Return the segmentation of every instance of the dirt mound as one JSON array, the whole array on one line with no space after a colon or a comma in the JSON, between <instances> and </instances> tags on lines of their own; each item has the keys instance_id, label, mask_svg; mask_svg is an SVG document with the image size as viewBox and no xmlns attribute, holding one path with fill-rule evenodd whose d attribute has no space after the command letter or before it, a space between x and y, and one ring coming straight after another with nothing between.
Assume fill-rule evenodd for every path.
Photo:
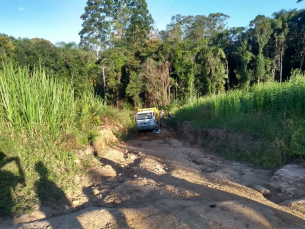
<instances>
[{"instance_id":1,"label":"dirt mound","mask_svg":"<svg viewBox=\"0 0 305 229\"><path fill-rule=\"evenodd\" d=\"M102 127L98 132L98 137L95 139L94 140L92 144L97 154L98 153L102 153L103 149L107 146L117 142L118 140L114 134L113 133L111 129Z\"/></svg>"}]
</instances>

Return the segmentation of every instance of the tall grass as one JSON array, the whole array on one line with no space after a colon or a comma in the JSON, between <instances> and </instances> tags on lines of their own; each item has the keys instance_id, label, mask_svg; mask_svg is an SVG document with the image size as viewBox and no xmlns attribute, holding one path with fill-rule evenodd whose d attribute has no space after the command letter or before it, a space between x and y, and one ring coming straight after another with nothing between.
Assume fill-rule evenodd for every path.
<instances>
[{"instance_id":1,"label":"tall grass","mask_svg":"<svg viewBox=\"0 0 305 229\"><path fill-rule=\"evenodd\" d=\"M133 124L130 112L117 109L103 105L103 101L95 96L92 91L86 91L76 97L72 86L67 82L59 81L51 76L47 76L42 68L35 68L32 72L27 68L16 67L11 64L4 64L0 72L0 191L0 215L18 214L32 209L33 205L40 204L34 185L39 181L39 172L36 165L42 163L48 173L48 180L58 186L61 190L78 191L78 184L74 182L74 177L84 175L89 166L97 164L93 155L89 155L82 164L76 164L76 159L75 151L90 143L92 136L96 136L98 128L106 125L105 120L111 120L113 126L118 126L123 130L130 128Z\"/></svg>"},{"instance_id":2,"label":"tall grass","mask_svg":"<svg viewBox=\"0 0 305 229\"><path fill-rule=\"evenodd\" d=\"M262 140L267 148L266 144L280 146L275 150L279 150L278 154L283 158L279 160L273 165L277 165L280 163L284 163L295 156L305 156L305 134L303 134L305 121L304 117L305 107L305 77L303 72L295 71L292 75L290 81L282 84L276 82L268 83L252 87L246 90L235 90L224 94L201 98L193 103L185 105L178 110L175 115L178 121L183 121L185 120L192 121L196 128L226 128L240 132L253 138ZM274 161L274 155L271 151L268 160ZM265 157L266 152L260 152ZM261 163L257 159L256 164Z\"/></svg>"},{"instance_id":3,"label":"tall grass","mask_svg":"<svg viewBox=\"0 0 305 229\"><path fill-rule=\"evenodd\" d=\"M35 68L31 73L28 68L22 68L14 69L13 64L8 65L4 65L3 69L0 73L0 95L1 99L0 106L0 118L6 123L8 127L16 131L26 132L26 133L31 135L43 127L49 131L54 133L60 130L67 130L74 123L76 116L76 106L77 102L74 97L74 91L70 85L65 83L59 82L55 79L47 77L43 69L39 68Z\"/></svg>"},{"instance_id":4,"label":"tall grass","mask_svg":"<svg viewBox=\"0 0 305 229\"><path fill-rule=\"evenodd\" d=\"M259 86L255 86L247 90L236 90L223 94L206 97L201 98L194 102L181 107L176 113L176 118L179 120L189 120L196 121L195 118L198 118L203 125L207 125L211 119L224 118L223 121L226 121L225 117L231 117L231 115L243 115L257 113L264 113L274 115L282 114L285 119L287 114L299 115L303 115L305 111L305 78L303 73L295 73L289 82L280 84L275 82L263 84ZM199 118L202 114L210 119L201 119Z\"/></svg>"}]
</instances>

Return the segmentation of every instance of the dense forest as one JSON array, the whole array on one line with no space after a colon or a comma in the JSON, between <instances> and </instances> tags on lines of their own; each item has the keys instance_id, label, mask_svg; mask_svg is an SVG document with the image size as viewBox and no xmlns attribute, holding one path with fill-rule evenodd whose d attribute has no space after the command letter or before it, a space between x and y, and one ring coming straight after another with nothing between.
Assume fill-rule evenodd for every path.
<instances>
[{"instance_id":1,"label":"dense forest","mask_svg":"<svg viewBox=\"0 0 305 229\"><path fill-rule=\"evenodd\" d=\"M160 107L166 106L175 101L180 104L184 104L196 98L207 95L218 94L237 88L246 88L255 84L271 81L283 82L289 78L292 70L298 68L304 71L305 37L305 10L282 10L273 14L272 19L263 15L259 15L250 22L248 27L228 28L227 23L228 15L220 13L212 13L207 16L203 15L185 16L179 14L172 17L171 22L167 25L166 30L158 31L153 28L153 20L147 8L146 0L120 1L88 0L83 15L83 28L79 33L81 40L80 44L60 42L54 45L47 40L39 39L15 38L4 34L0 35L0 60L12 59L15 65L27 66L32 70L37 66L43 66L47 75L71 82L76 91L76 95L86 90L91 90L105 99L108 105L127 108L156 105ZM103 80L105 76L105 85Z\"/></svg>"}]
</instances>

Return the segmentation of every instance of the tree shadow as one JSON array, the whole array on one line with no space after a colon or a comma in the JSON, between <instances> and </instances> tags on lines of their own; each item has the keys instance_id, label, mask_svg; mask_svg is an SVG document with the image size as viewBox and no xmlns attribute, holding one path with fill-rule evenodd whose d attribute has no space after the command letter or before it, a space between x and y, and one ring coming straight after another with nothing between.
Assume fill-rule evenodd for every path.
<instances>
[{"instance_id":1,"label":"tree shadow","mask_svg":"<svg viewBox=\"0 0 305 229\"><path fill-rule=\"evenodd\" d=\"M69 201L66 197L64 192L61 189L57 187L57 185L48 178L49 174L47 169L44 165L43 162L40 161L35 164L35 171L40 174L38 175L40 176L39 180L35 182L35 187L36 193L38 197L41 202L41 204L44 204L48 202L46 201L53 201L63 206L70 207L71 207L71 205Z\"/></svg>"},{"instance_id":2,"label":"tree shadow","mask_svg":"<svg viewBox=\"0 0 305 229\"><path fill-rule=\"evenodd\" d=\"M101 207L108 207L113 208L112 204L108 203L105 198L109 196L109 195L114 190L110 189L104 193L103 194L103 198L99 199L91 195L90 191L86 190L86 188L83 188L83 192L91 202L95 202L97 204L93 204L94 206ZM129 227L126 219L122 211L118 208L115 209L117 210L115 213L111 211L106 212L109 213L117 224L118 228L130 229L129 228L131 227ZM120 174L122 171L126 172L126 169L124 169L116 163L112 161L102 157L101 158L96 155L94 156L104 165L109 165L115 170L116 174ZM127 176L129 177L133 177L134 173L130 170ZM138 165L140 162L140 160L135 160L134 165ZM103 177L105 179L110 178L112 177Z\"/></svg>"},{"instance_id":3,"label":"tree shadow","mask_svg":"<svg viewBox=\"0 0 305 229\"><path fill-rule=\"evenodd\" d=\"M122 193L122 195L131 194L135 197L119 203L109 203L109 197L120 190L124 190L126 186L118 190L112 187L109 188L109 192L103 193L102 197L97 203L94 195L84 188L83 192L88 197L89 201L82 206L83 210L75 213L68 219L61 216L48 220L49 224L54 228L64 228L68 225L72 228L91 228L95 221L99 222L96 217L110 218L111 225L107 223L104 227L132 228L134 215L138 213L140 218L145 220L145 225L141 228L153 228L157 221L161 220L165 217L167 219L163 228L173 228L171 222L176 220L176 225L180 224L189 228L214 228L210 223L208 212L218 212L218 217L222 214L241 216L235 220L246 220L243 228L248 228L251 222L255 222L251 225L258 225L257 217L263 218L266 213L273 212L274 218L266 218L268 224L270 220L270 228L276 228L278 222L274 219L278 218L282 226L277 228L302 228L305 223L303 219L288 213L248 198L225 191L212 188L202 183L197 183L191 180L184 179L184 177L176 177L169 172L165 174L158 174L140 167L142 158L138 158L123 168L120 163L105 158L101 158L101 162L105 165L109 165L118 173L124 174L126 180L121 183L132 180L129 185L136 184L138 178L133 176L134 169L137 174L141 173L141 177L153 180L158 183L158 187L172 186L180 190L197 192L197 196L180 196L170 193L163 195L160 191L165 192L160 189L152 192L158 192L157 195L151 195L149 191L142 191L145 192L142 197L141 190L133 189L132 193ZM48 172L41 161L35 167L36 171L40 174L40 181L52 189L59 189L58 192L62 192L53 182L48 179ZM107 182L117 184L117 180L110 180L114 177L101 177L101 179L107 179L99 184L108 186ZM227 209L226 202L232 202L239 206L242 206L242 210L235 207ZM253 218L249 214L243 215L244 206L253 213ZM85 213L89 213L96 210L100 212L92 213L94 217L83 217ZM48 194L44 193L39 193L43 202ZM186 204L180 204L173 203L177 199L186 202ZM127 211L134 211L132 218L129 218ZM146 214L148 205L154 211ZM168 163L180 163L174 159L167 162ZM118 194L118 198L125 197ZM180 168L183 169L182 163ZM98 172L96 175L101 176ZM154 155L146 155L149 157ZM39 187L38 183L35 187Z\"/></svg>"},{"instance_id":4,"label":"tree shadow","mask_svg":"<svg viewBox=\"0 0 305 229\"><path fill-rule=\"evenodd\" d=\"M0 216L11 216L14 212L15 203L14 202L12 198L12 194L11 194L15 189L18 184L26 185L25 184L25 179L24 172L21 166L20 161L18 157L8 157L2 152L0 152ZM10 163L15 163L18 169L19 175L16 175L9 171L3 170L3 167Z\"/></svg>"},{"instance_id":5,"label":"tree shadow","mask_svg":"<svg viewBox=\"0 0 305 229\"><path fill-rule=\"evenodd\" d=\"M155 215L148 216L151 222L151 226L154 225L156 219L160 218L164 214L170 215L178 220L189 228L202 228L201 225L205 228L211 228L208 217L204 216L204 214L199 214L194 206L189 206L187 211L191 213L187 219L184 217L181 218L181 214L185 214L184 212L171 210L170 207L163 207L162 200L171 200L177 199L185 201L192 201L192 203L204 204L205 205L202 211L208 212L212 212L214 208L218 211L226 213L226 204L228 202L236 203L243 208L246 206L248 211L252 212L254 218L239 211L239 209L229 209L235 214L236 218L249 220L255 222L255 217L264 218L265 213L272 211L275 216L280 218L286 226L290 225L294 228L304 228L300 225L305 225L305 220L285 211L282 211L266 204L253 200L249 198L237 195L233 193L217 189L198 183L194 183L188 180L175 177L169 171L165 174L155 174L154 172L138 167L141 163L141 158L136 159L134 162L123 168L119 163L102 157L100 160L104 165L109 165L118 173L125 174L125 178L129 180L134 179L138 179L128 175L134 170L135 166L139 168L134 172L142 177L153 180L158 183L158 187L170 186L188 191L194 191L201 197L195 196L183 197L170 194L170 193L163 195L159 192L155 197L146 192L144 199L135 197L121 203L120 205L112 206L124 215L124 208L131 208L140 212L143 209L148 206L153 206L156 210ZM120 217L114 211L112 214L116 222L123 223L124 228L128 228L128 216ZM103 194L103 197L101 201L97 206L106 207L111 207L104 202L110 193L110 196L113 189ZM270 218L266 218L270 224L276 227L277 222ZM169 160L167 163L174 163L178 162L174 159L170 162ZM137 196L137 190L131 194ZM200 225L195 221L199 218L200 220ZM92 196L87 194L88 198L92 200ZM204 178L208 181L214 179ZM243 226L248 227L247 223ZM259 224L259 220L255 223ZM165 205L169 206L166 202Z\"/></svg>"},{"instance_id":6,"label":"tree shadow","mask_svg":"<svg viewBox=\"0 0 305 229\"><path fill-rule=\"evenodd\" d=\"M40 177L38 181L36 181L34 185L36 193L40 201L40 211L44 213L46 218L48 218L54 215L54 213L50 210L50 206L52 206L58 211L57 215L58 214L68 213L67 210L71 209L71 204L69 200L67 198L63 190L60 189L54 182L49 179L49 173L42 161L40 161L35 164L35 171L38 173ZM53 228L57 228L58 225L53 225L50 223L52 227ZM79 223L78 228L82 228L80 224Z\"/></svg>"}]
</instances>

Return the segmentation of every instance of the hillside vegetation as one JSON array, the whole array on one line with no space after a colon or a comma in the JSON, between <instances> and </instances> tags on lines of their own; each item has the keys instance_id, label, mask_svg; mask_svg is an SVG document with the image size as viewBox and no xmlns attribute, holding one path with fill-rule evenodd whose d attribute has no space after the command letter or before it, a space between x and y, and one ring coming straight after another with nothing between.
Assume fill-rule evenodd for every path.
<instances>
[{"instance_id":1,"label":"hillside vegetation","mask_svg":"<svg viewBox=\"0 0 305 229\"><path fill-rule=\"evenodd\" d=\"M31 71L26 67L14 68L11 62L3 66L3 70L0 73L0 125L1 129L0 138L0 215L16 214L29 210L40 201L56 197L58 193L52 187L51 183L64 192L76 190L78 185L74 180L75 176L85 174L90 166L96 163L93 155L88 155L80 164L76 164L77 159L75 155L76 150L81 149L86 145L90 144L93 139L98 136L97 127L106 125L103 121L107 120L120 127L122 131L119 135L126 134L133 124L129 111L119 110L103 105L103 101L88 91L75 97L75 91L69 82L60 81L51 77L47 77L43 69L38 67ZM37 186L44 176L43 181L38 194Z\"/></svg>"},{"instance_id":2,"label":"hillside vegetation","mask_svg":"<svg viewBox=\"0 0 305 229\"><path fill-rule=\"evenodd\" d=\"M305 74L295 70L289 82L282 83L272 82L257 86L241 90L236 90L223 94L202 98L195 101L178 109L175 114L176 120L180 123L185 120L192 121L194 128L224 128L230 131L238 132L250 137L255 142L263 142L262 147L251 149L251 147L246 148L232 147L232 144L227 144L219 145L218 152L222 155L228 158L242 160L262 166L271 167L279 166L294 159L302 159L305 155L305 132L304 134L305 120L304 116L305 108Z\"/></svg>"}]
</instances>

